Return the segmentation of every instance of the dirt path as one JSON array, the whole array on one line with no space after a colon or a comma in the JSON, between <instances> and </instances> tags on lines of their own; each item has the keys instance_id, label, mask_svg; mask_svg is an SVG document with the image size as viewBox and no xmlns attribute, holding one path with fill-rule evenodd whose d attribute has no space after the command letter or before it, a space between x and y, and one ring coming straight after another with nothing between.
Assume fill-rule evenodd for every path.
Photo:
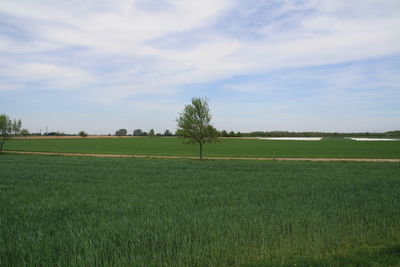
<instances>
[{"instance_id":1,"label":"dirt path","mask_svg":"<svg viewBox=\"0 0 400 267\"><path fill-rule=\"evenodd\" d=\"M372 159L368 158L364 159L358 158L259 158L237 157L204 157L204 159L217 160L252 160L265 161L269 160L286 161L336 161L359 162L400 162L400 159ZM146 155L126 155L104 154L78 153L72 153L50 152L42 152L8 151L4 151L5 153L16 154L24 154L45 155L68 156L73 156L96 157L103 157L116 158L120 157L125 158L145 158L168 159L198 159L198 157L182 156L168 156Z\"/></svg>"}]
</instances>

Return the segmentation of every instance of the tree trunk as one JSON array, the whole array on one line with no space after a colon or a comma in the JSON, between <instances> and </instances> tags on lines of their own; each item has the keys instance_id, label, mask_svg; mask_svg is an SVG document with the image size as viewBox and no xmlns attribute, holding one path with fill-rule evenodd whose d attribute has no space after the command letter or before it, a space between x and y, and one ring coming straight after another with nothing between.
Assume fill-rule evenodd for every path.
<instances>
[{"instance_id":1,"label":"tree trunk","mask_svg":"<svg viewBox=\"0 0 400 267\"><path fill-rule=\"evenodd\" d=\"M202 148L203 144L201 142L200 144L200 160L202 160Z\"/></svg>"}]
</instances>

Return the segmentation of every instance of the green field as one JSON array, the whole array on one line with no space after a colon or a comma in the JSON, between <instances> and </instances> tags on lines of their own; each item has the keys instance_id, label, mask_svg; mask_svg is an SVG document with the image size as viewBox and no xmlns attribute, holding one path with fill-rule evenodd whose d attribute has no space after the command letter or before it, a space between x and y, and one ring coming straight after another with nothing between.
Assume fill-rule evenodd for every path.
<instances>
[{"instance_id":1,"label":"green field","mask_svg":"<svg viewBox=\"0 0 400 267\"><path fill-rule=\"evenodd\" d=\"M0 266L7 266L193 266L344 266L399 266L400 260L400 163L303 162L213 161L113 158L93 158L2 154L0 158ZM10 147L35 142L12 141ZM121 146L109 152L128 151ZM92 140L78 140L86 144L91 144ZM133 142L117 139L112 142ZM63 139L60 147L67 148ZM96 144L104 140L93 140Z\"/></svg>"},{"instance_id":2,"label":"green field","mask_svg":"<svg viewBox=\"0 0 400 267\"><path fill-rule=\"evenodd\" d=\"M248 157L299 157L322 158L400 158L400 141L390 142L360 142L343 139L326 138L321 141L277 141L250 139L220 139L218 143L205 145L204 150L204 156ZM10 140L6 143L5 150L30 151L56 152L91 153L117 154L140 155L162 155L185 156L198 156L198 147L195 145L189 145L183 144L181 139L175 138L156 138L144 137L138 138L70 139L64 139Z\"/></svg>"}]
</instances>

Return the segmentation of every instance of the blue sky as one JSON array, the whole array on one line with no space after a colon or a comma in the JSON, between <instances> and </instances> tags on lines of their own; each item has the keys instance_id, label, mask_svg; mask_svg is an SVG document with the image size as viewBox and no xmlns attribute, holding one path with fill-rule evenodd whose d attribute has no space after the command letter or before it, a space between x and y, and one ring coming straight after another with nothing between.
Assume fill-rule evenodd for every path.
<instances>
[{"instance_id":1,"label":"blue sky","mask_svg":"<svg viewBox=\"0 0 400 267\"><path fill-rule=\"evenodd\" d=\"M400 129L400 2L396 0L293 0L267 1L203 0L168 1L155 0L89 1L85 0L57 1L4 0L0 6L0 112L22 120L23 126L34 132L44 129L73 133L84 130L91 134L113 133L120 128L126 128L130 132L137 128L162 132L166 129L175 130L177 115L192 97L208 97L215 128L245 132L258 130L321 131L384 131Z\"/></svg>"}]
</instances>

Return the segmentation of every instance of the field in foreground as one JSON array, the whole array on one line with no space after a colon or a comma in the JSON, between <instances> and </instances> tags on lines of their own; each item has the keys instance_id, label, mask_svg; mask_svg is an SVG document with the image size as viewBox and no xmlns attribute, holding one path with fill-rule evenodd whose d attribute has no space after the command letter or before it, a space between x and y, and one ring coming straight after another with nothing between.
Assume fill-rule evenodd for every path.
<instances>
[{"instance_id":1,"label":"field in foreground","mask_svg":"<svg viewBox=\"0 0 400 267\"><path fill-rule=\"evenodd\" d=\"M220 141L214 144L207 144L204 148L204 156L218 157L282 157L305 158L396 158L400 160L400 141L390 142L359 142L351 140L339 139L335 139L331 138L320 141L277 141L250 139L220 139ZM115 154L138 155L190 156L198 156L198 146L183 144L181 139L175 138L157 138L143 137L141 138L109 138L87 139L83 138L79 139L43 139L11 140L6 143L5 150L26 151L55 152L82 153Z\"/></svg>"},{"instance_id":2,"label":"field in foreground","mask_svg":"<svg viewBox=\"0 0 400 267\"><path fill-rule=\"evenodd\" d=\"M400 175L398 163L293 162L213 161L89 158L16 155L2 154L0 158L0 266L61 266L80 265L91 266L102 265L125 266L232 266L337 265L367 266L371 265L396 266L400 263Z\"/></svg>"}]
</instances>

